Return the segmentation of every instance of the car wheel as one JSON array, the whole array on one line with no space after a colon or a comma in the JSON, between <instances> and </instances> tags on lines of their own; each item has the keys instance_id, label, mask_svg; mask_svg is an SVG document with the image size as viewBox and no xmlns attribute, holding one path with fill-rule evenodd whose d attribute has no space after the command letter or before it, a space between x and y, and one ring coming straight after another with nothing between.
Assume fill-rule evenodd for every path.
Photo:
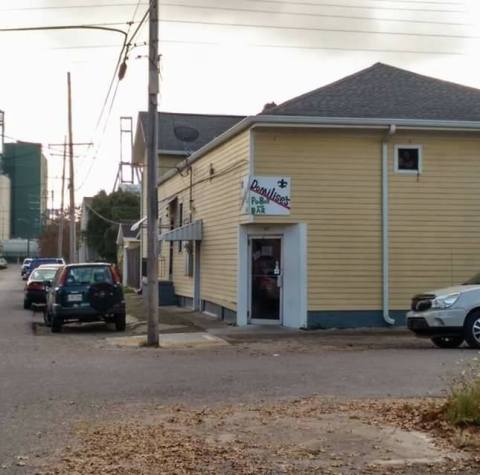
<instances>
[{"instance_id":1,"label":"car wheel","mask_svg":"<svg viewBox=\"0 0 480 475\"><path fill-rule=\"evenodd\" d=\"M456 348L460 346L463 342L464 340L463 336L439 336L437 337L432 337L431 340L434 344L436 346L440 348Z\"/></svg>"},{"instance_id":2,"label":"car wheel","mask_svg":"<svg viewBox=\"0 0 480 475\"><path fill-rule=\"evenodd\" d=\"M53 317L53 318L51 321L51 329L52 333L57 333L61 332L63 323L64 322L60 319Z\"/></svg>"},{"instance_id":3,"label":"car wheel","mask_svg":"<svg viewBox=\"0 0 480 475\"><path fill-rule=\"evenodd\" d=\"M126 327L126 315L124 314L116 314L115 317L114 324L115 322L115 327L116 331L125 331Z\"/></svg>"},{"instance_id":4,"label":"car wheel","mask_svg":"<svg viewBox=\"0 0 480 475\"><path fill-rule=\"evenodd\" d=\"M480 311L475 311L469 315L466 320L464 327L465 339L468 345L472 348L480 348Z\"/></svg>"},{"instance_id":5,"label":"car wheel","mask_svg":"<svg viewBox=\"0 0 480 475\"><path fill-rule=\"evenodd\" d=\"M24 309L30 309L31 307L31 303L28 299L24 299L24 301L23 305Z\"/></svg>"}]
</instances>

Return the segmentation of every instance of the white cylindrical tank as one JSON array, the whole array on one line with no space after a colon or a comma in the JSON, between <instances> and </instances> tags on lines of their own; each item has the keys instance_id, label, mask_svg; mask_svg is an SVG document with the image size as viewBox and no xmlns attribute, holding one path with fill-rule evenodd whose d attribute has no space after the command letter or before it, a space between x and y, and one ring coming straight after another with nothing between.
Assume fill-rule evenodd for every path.
<instances>
[{"instance_id":1,"label":"white cylindrical tank","mask_svg":"<svg viewBox=\"0 0 480 475\"><path fill-rule=\"evenodd\" d=\"M5 175L0 175L0 241L6 240L10 238L10 224L11 208L10 179Z\"/></svg>"},{"instance_id":2,"label":"white cylindrical tank","mask_svg":"<svg viewBox=\"0 0 480 475\"><path fill-rule=\"evenodd\" d=\"M38 257L39 250L38 241L33 239L28 240L26 239L11 239L2 241L2 248L3 256L8 259L12 259L30 257Z\"/></svg>"}]
</instances>

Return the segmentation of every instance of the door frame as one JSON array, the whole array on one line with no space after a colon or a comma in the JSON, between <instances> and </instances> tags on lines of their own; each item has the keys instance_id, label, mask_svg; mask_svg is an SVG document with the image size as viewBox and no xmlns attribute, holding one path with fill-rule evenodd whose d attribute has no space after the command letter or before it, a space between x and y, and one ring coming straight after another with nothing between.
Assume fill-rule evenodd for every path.
<instances>
[{"instance_id":1,"label":"door frame","mask_svg":"<svg viewBox=\"0 0 480 475\"><path fill-rule=\"evenodd\" d=\"M283 277L284 261L284 238L283 233L267 234L261 234L249 233L247 237L248 239L248 282L247 286L248 290L248 301L247 305L248 317L248 324L283 325L283 291L284 281ZM280 289L279 304L279 319L269 319L253 318L252 315L252 248L253 250L252 241L254 239L279 239L280 241L281 280L282 280Z\"/></svg>"},{"instance_id":2,"label":"door frame","mask_svg":"<svg viewBox=\"0 0 480 475\"><path fill-rule=\"evenodd\" d=\"M283 279L282 326L293 328L306 328L308 319L308 291L307 268L307 258L308 236L306 223L265 224L261 223L246 223L238 225L237 246L237 264L236 325L241 326L249 325L249 264L250 266L248 236L283 235Z\"/></svg>"}]
</instances>

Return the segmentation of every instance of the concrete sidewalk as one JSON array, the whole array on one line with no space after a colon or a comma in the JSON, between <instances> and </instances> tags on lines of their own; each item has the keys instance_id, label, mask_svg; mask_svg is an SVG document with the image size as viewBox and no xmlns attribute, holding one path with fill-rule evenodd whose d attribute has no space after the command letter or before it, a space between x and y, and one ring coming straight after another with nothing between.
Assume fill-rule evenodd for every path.
<instances>
[{"instance_id":1,"label":"concrete sidewalk","mask_svg":"<svg viewBox=\"0 0 480 475\"><path fill-rule=\"evenodd\" d=\"M274 325L250 325L243 327L234 326L212 316L181 307L173 306L161 306L159 310L159 334L199 332L206 333L219 337L230 343L249 343L292 340L297 344L312 344L324 346L359 347L404 347L431 346L430 341L415 338L412 333L403 327L397 328L371 328L312 330L293 329ZM135 334L146 334L146 314L142 296L127 294L127 312L137 320Z\"/></svg>"}]
</instances>

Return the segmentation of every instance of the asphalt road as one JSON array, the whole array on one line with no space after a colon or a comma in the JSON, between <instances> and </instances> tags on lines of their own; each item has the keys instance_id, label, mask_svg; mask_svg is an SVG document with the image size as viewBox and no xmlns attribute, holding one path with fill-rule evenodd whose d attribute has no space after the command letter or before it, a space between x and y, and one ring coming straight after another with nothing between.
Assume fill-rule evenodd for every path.
<instances>
[{"instance_id":1,"label":"asphalt road","mask_svg":"<svg viewBox=\"0 0 480 475\"><path fill-rule=\"evenodd\" d=\"M447 386L447 376L458 371L462 361L476 356L478 352L466 349L452 350L437 350L428 343L411 338L408 345L399 344L373 349L356 348L355 336L350 343L354 346L344 351L328 347L325 336L320 339L314 351L281 350L282 343L276 343L271 353L268 342L259 349L258 342L253 350L246 344L213 349L183 350L122 349L110 347L104 343L104 338L115 334L101 326L73 327L60 334L33 331L42 318L22 309L23 285L17 267L11 266L8 270L0 271L0 464L11 464L16 456L48 451L50 447L61 444L72 423L82 419L108 413L110 407L128 403L172 403L203 404L240 401L245 402L283 398L292 398L316 394L350 397L374 397L440 395ZM24 473L19 466L7 473Z\"/></svg>"}]
</instances>

